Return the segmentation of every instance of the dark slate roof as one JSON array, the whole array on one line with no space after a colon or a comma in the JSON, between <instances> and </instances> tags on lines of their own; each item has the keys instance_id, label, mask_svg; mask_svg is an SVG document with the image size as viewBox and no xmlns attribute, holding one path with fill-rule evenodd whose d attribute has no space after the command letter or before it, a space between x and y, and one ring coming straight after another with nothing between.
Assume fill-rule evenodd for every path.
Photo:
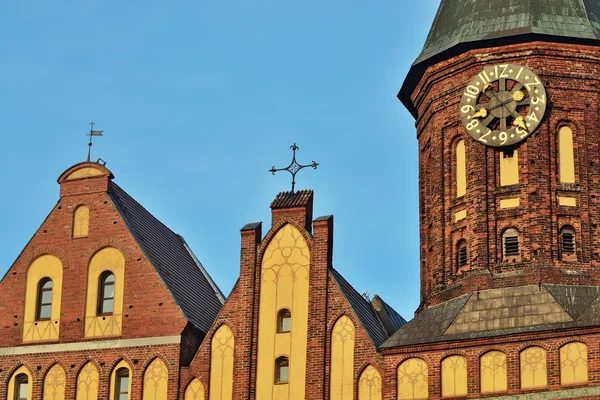
<instances>
[{"instance_id":1,"label":"dark slate roof","mask_svg":"<svg viewBox=\"0 0 600 400\"><path fill-rule=\"evenodd\" d=\"M542 285L575 320L568 322L503 329L443 335L473 294L468 294L429 308L419 313L385 342L380 348L389 348L439 342L456 341L509 335L550 330L600 326L600 287L590 287L563 285Z\"/></svg>"},{"instance_id":2,"label":"dark slate roof","mask_svg":"<svg viewBox=\"0 0 600 400\"><path fill-rule=\"evenodd\" d=\"M109 195L130 230L171 293L187 319L199 329L205 333L209 330L224 302L224 296L187 245L184 239L163 224L115 183L111 182L109 191Z\"/></svg>"},{"instance_id":3,"label":"dark slate roof","mask_svg":"<svg viewBox=\"0 0 600 400\"><path fill-rule=\"evenodd\" d=\"M438 305L429 308L419 313L410 321L401 328L380 347L385 348L435 342L444 340L443 335L444 332L454 320L456 316L470 298L471 294L467 294Z\"/></svg>"},{"instance_id":4,"label":"dark slate roof","mask_svg":"<svg viewBox=\"0 0 600 400\"><path fill-rule=\"evenodd\" d=\"M410 95L425 69L430 65L470 49L487 47L509 43L520 43L535 40L544 40L558 42L600 44L600 2L596 0L504 0L486 1L464 0L442 0L422 51L413 66L399 94L400 98L414 116L416 111L410 101Z\"/></svg>"},{"instance_id":5,"label":"dark slate roof","mask_svg":"<svg viewBox=\"0 0 600 400\"><path fill-rule=\"evenodd\" d=\"M377 310L374 304L377 300L381 304L383 308L382 313L390 322L392 331L390 332L388 331L389 335L394 333L404 325L408 322L386 302L382 298L376 294L371 302L374 308ZM383 319L380 314L380 319L384 320Z\"/></svg>"},{"instance_id":6,"label":"dark slate roof","mask_svg":"<svg viewBox=\"0 0 600 400\"><path fill-rule=\"evenodd\" d=\"M355 314L370 337L376 347L379 347L389 336L385 329L385 327L370 303L352 287L352 285L345 280L338 271L332 268L330 271L332 276L346 299L352 308Z\"/></svg>"},{"instance_id":7,"label":"dark slate roof","mask_svg":"<svg viewBox=\"0 0 600 400\"><path fill-rule=\"evenodd\" d=\"M300 190L302 191L290 192L282 192L278 193L276 197L271 204L271 209L292 208L305 206L312 202L313 196L313 190Z\"/></svg>"}]
</instances>

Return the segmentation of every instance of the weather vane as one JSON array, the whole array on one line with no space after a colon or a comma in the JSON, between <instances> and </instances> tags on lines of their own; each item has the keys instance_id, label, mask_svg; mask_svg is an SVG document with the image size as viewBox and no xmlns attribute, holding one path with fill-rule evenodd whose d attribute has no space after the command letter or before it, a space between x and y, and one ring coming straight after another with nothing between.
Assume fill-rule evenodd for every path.
<instances>
[{"instance_id":1,"label":"weather vane","mask_svg":"<svg viewBox=\"0 0 600 400\"><path fill-rule=\"evenodd\" d=\"M103 130L95 130L93 129L95 124L93 121L90 124L90 130L88 134L85 135L90 136L90 137L88 145L88 150L87 161L90 162L91 152L92 140L93 136L103 136L102 134Z\"/></svg>"},{"instance_id":2,"label":"weather vane","mask_svg":"<svg viewBox=\"0 0 600 400\"><path fill-rule=\"evenodd\" d=\"M298 172L302 169L307 167L311 167L315 170L319 164L314 161L310 164L304 165L299 164L296 160L296 151L300 149L295 143L290 147L293 151L293 157L292 161L288 167L284 168L280 168L278 169L274 166L269 170L274 176L277 171L288 171L292 176L292 194L294 193L295 187L295 177Z\"/></svg>"}]
</instances>

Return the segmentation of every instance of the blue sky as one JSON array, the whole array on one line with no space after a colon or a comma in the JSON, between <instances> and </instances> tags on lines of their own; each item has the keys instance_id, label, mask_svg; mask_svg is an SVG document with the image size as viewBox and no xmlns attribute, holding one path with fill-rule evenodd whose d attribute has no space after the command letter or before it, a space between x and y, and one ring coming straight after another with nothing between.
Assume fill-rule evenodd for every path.
<instances>
[{"instance_id":1,"label":"blue sky","mask_svg":"<svg viewBox=\"0 0 600 400\"><path fill-rule=\"evenodd\" d=\"M377 293L409 319L419 303L419 271L417 153L414 120L395 97L409 68L420 51L440 0L359 2L333 0L292 2L270 1L99 1L80 1L30 1L4 2L0 9L0 131L2 142L0 161L4 181L0 205L0 274L8 269L59 198L56 179L68 166L86 159L88 123L93 119L106 134L93 145L92 159L103 158L115 176L115 181L174 231L182 234L225 294L230 291L239 273L239 229L248 222L263 221L265 230L270 226L270 203L278 192L291 189L288 173L273 176L266 171L273 166L286 166L291 158L290 144L297 142L300 163L319 162L319 169L299 172L297 189L315 189L315 215L335 215L334 265L359 292Z\"/></svg>"}]
</instances>

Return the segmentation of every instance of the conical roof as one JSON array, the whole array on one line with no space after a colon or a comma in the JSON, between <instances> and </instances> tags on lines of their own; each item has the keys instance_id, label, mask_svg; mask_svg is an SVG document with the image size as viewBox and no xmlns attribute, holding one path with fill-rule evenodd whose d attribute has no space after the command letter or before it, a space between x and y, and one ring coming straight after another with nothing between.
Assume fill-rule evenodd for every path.
<instances>
[{"instance_id":1,"label":"conical roof","mask_svg":"<svg viewBox=\"0 0 600 400\"><path fill-rule=\"evenodd\" d=\"M410 100L410 95L427 67L442 60L471 49L538 40L557 42L600 44L600 0L442 0L422 51L412 67L398 96L415 117L416 111Z\"/></svg>"}]
</instances>

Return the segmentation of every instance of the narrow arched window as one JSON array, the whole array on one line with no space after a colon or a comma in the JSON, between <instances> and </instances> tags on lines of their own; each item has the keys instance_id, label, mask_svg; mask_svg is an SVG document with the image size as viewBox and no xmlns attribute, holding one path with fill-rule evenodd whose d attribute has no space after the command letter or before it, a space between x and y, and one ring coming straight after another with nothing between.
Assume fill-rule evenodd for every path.
<instances>
[{"instance_id":1,"label":"narrow arched window","mask_svg":"<svg viewBox=\"0 0 600 400\"><path fill-rule=\"evenodd\" d=\"M129 400L129 370L126 368L121 368L116 371L115 378L116 382L115 383L115 400Z\"/></svg>"},{"instance_id":2,"label":"narrow arched window","mask_svg":"<svg viewBox=\"0 0 600 400\"><path fill-rule=\"evenodd\" d=\"M279 333L290 332L291 326L291 315L290 311L286 309L283 309L279 311L277 318L277 333Z\"/></svg>"},{"instance_id":3,"label":"narrow arched window","mask_svg":"<svg viewBox=\"0 0 600 400\"><path fill-rule=\"evenodd\" d=\"M518 162L518 150L506 150L499 152L500 176L500 186L514 185L519 183Z\"/></svg>"},{"instance_id":4,"label":"narrow arched window","mask_svg":"<svg viewBox=\"0 0 600 400\"><path fill-rule=\"evenodd\" d=\"M24 400L28 399L29 391L29 387L28 376L25 374L20 374L15 377L15 384L14 395L15 393L14 400Z\"/></svg>"},{"instance_id":5,"label":"narrow arched window","mask_svg":"<svg viewBox=\"0 0 600 400\"><path fill-rule=\"evenodd\" d=\"M455 152L456 174L456 197L460 197L466 194L466 163L465 144L464 140L461 140L456 143Z\"/></svg>"},{"instance_id":6,"label":"narrow arched window","mask_svg":"<svg viewBox=\"0 0 600 400\"><path fill-rule=\"evenodd\" d=\"M101 274L99 281L98 300L98 315L112 314L114 309L115 277L113 273L109 271L105 271L105 272Z\"/></svg>"},{"instance_id":7,"label":"narrow arched window","mask_svg":"<svg viewBox=\"0 0 600 400\"><path fill-rule=\"evenodd\" d=\"M36 312L36 320L49 320L51 317L52 304L53 284L52 280L48 278L44 278L39 282L38 287L37 299Z\"/></svg>"},{"instance_id":8,"label":"narrow arched window","mask_svg":"<svg viewBox=\"0 0 600 400\"><path fill-rule=\"evenodd\" d=\"M468 258L467 249L467 244L466 240L462 239L458 241L456 248L456 261L457 269L461 269L459 268L464 267L467 265Z\"/></svg>"},{"instance_id":9,"label":"narrow arched window","mask_svg":"<svg viewBox=\"0 0 600 400\"><path fill-rule=\"evenodd\" d=\"M73 215L73 230L72 234L73 238L85 237L88 236L89 226L89 211L88 207L82 205L78 207L75 211Z\"/></svg>"},{"instance_id":10,"label":"narrow arched window","mask_svg":"<svg viewBox=\"0 0 600 400\"><path fill-rule=\"evenodd\" d=\"M561 229L559 237L560 243L560 255L562 260L572 260L576 258L576 250L575 231L571 226L566 226Z\"/></svg>"},{"instance_id":11,"label":"narrow arched window","mask_svg":"<svg viewBox=\"0 0 600 400\"><path fill-rule=\"evenodd\" d=\"M574 160L573 137L573 132L568 126L564 126L559 129L558 136L559 171L559 181L562 183L575 183L575 169Z\"/></svg>"},{"instance_id":12,"label":"narrow arched window","mask_svg":"<svg viewBox=\"0 0 600 400\"><path fill-rule=\"evenodd\" d=\"M289 362L287 357L279 357L275 362L275 383L281 384L288 383Z\"/></svg>"},{"instance_id":13,"label":"narrow arched window","mask_svg":"<svg viewBox=\"0 0 600 400\"><path fill-rule=\"evenodd\" d=\"M519 231L514 228L506 229L502 235L503 258L520 257L520 238Z\"/></svg>"}]
</instances>

